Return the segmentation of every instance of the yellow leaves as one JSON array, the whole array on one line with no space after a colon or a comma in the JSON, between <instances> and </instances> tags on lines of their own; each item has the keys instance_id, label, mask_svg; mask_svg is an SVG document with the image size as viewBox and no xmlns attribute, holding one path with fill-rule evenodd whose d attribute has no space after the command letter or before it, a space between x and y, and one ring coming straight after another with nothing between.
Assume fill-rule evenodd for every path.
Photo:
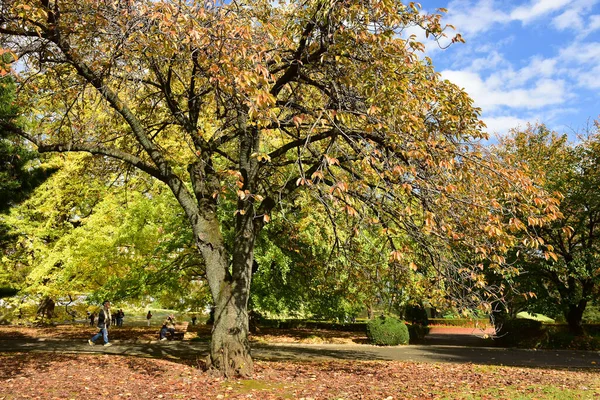
<instances>
[{"instance_id":1,"label":"yellow leaves","mask_svg":"<svg viewBox=\"0 0 600 400\"><path fill-rule=\"evenodd\" d=\"M514 217L509 219L509 226L511 226L515 228L515 229L519 231L523 231L527 229L526 225L518 218Z\"/></svg>"},{"instance_id":2,"label":"yellow leaves","mask_svg":"<svg viewBox=\"0 0 600 400\"><path fill-rule=\"evenodd\" d=\"M269 162L271 161L271 157L268 154L260 152L256 152L251 154L251 158L255 158L260 162Z\"/></svg>"},{"instance_id":3,"label":"yellow leaves","mask_svg":"<svg viewBox=\"0 0 600 400\"><path fill-rule=\"evenodd\" d=\"M558 261L558 257L555 253L551 251L546 251L548 252L544 252L544 257L547 261L548 260L551 258L556 262Z\"/></svg>"}]
</instances>

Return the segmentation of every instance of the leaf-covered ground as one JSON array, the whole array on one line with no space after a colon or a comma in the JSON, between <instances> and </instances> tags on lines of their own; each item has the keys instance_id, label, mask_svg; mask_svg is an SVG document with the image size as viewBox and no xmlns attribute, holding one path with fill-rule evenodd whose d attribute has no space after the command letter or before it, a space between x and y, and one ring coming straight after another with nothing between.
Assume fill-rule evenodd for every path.
<instances>
[{"instance_id":1,"label":"leaf-covered ground","mask_svg":"<svg viewBox=\"0 0 600 400\"><path fill-rule=\"evenodd\" d=\"M272 362L256 362L255 380L221 380L203 371L201 362L193 361L178 362L158 359L149 359L111 355L65 355L45 353L36 354L0 353L0 399L84 399L95 398L118 399L313 399L455 399L460 398L475 399L591 399L600 397L600 377L594 372L479 366L467 364L433 364L398 362L324 362L312 363Z\"/></svg>"},{"instance_id":2,"label":"leaf-covered ground","mask_svg":"<svg viewBox=\"0 0 600 400\"><path fill-rule=\"evenodd\" d=\"M300 343L330 343L335 344L366 343L367 339L365 333L306 329L277 329L261 328L260 332L252 335L251 340L257 342ZM79 340L85 340L98 332L97 328L75 324L71 325L62 325L46 327L20 326L0 326L0 339L18 339L45 338ZM142 326L111 327L109 337L111 341L126 340L143 342L157 340L159 327L155 326L150 327ZM185 339L204 338L209 338L211 333L211 326L203 325L187 326ZM180 331L184 327L180 325L176 328Z\"/></svg>"}]
</instances>

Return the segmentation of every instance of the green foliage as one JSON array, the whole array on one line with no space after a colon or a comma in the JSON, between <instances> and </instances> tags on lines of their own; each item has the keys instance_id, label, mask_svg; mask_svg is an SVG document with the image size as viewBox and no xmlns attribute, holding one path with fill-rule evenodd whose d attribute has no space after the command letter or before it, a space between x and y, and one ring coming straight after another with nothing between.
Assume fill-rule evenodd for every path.
<instances>
[{"instance_id":1,"label":"green foliage","mask_svg":"<svg viewBox=\"0 0 600 400\"><path fill-rule=\"evenodd\" d=\"M422 306L418 305L410 305L406 307L405 316L405 320L413 325L418 324L424 326L428 326L429 322L428 316L426 310Z\"/></svg>"},{"instance_id":2,"label":"green foliage","mask_svg":"<svg viewBox=\"0 0 600 400\"><path fill-rule=\"evenodd\" d=\"M306 329L329 330L341 331L360 332L365 332L366 328L366 323L362 322L346 323L339 323L324 321L318 321L303 319L261 319L259 325L263 327L285 329L294 329L301 328Z\"/></svg>"},{"instance_id":3,"label":"green foliage","mask_svg":"<svg viewBox=\"0 0 600 400\"><path fill-rule=\"evenodd\" d=\"M584 311L583 320L583 321L588 324L593 323L600 323L600 306L597 305L587 306L585 313Z\"/></svg>"},{"instance_id":4,"label":"green foliage","mask_svg":"<svg viewBox=\"0 0 600 400\"><path fill-rule=\"evenodd\" d=\"M499 151L508 162L520 166L536 179L536 184L561 197L560 210L564 217L550 224L538 227L536 231L540 238L538 242L547 253L531 248L532 242L525 242L526 246L512 257L523 273L510 282L519 288L521 294L512 299L510 306L512 314L522 310L541 313L556 319L561 314L575 329L581 322L581 316L588 302L597 297L600 279L597 268L600 258L600 236L594 227L600 223L600 133L600 124L597 120L593 126L579 136L576 143L569 143L567 136L552 131L543 125L529 126L521 131L515 131L501 142Z\"/></svg>"},{"instance_id":5,"label":"green foliage","mask_svg":"<svg viewBox=\"0 0 600 400\"><path fill-rule=\"evenodd\" d=\"M477 328L486 327L489 325L489 319L485 318L478 319L456 318L429 318L429 325L455 326L460 327Z\"/></svg>"},{"instance_id":6,"label":"green foliage","mask_svg":"<svg viewBox=\"0 0 600 400\"><path fill-rule=\"evenodd\" d=\"M530 348L539 347L545 338L546 332L541 322L528 319L505 319L507 320L497 321L496 329L496 333L499 338L499 342L504 346L511 347L525 347Z\"/></svg>"},{"instance_id":7,"label":"green foliage","mask_svg":"<svg viewBox=\"0 0 600 400\"><path fill-rule=\"evenodd\" d=\"M401 344L409 344L409 332L405 323L395 318L382 315L367 322L367 336L371 342L376 345L387 346L395 346Z\"/></svg>"},{"instance_id":8,"label":"green foliage","mask_svg":"<svg viewBox=\"0 0 600 400\"><path fill-rule=\"evenodd\" d=\"M17 289L10 287L0 287L0 299L14 296L18 293L18 289Z\"/></svg>"},{"instance_id":9,"label":"green foliage","mask_svg":"<svg viewBox=\"0 0 600 400\"><path fill-rule=\"evenodd\" d=\"M410 341L411 344L416 343L418 343L425 338L425 336L429 333L430 329L428 326L426 326L419 324L406 324L406 325L408 329Z\"/></svg>"}]
</instances>

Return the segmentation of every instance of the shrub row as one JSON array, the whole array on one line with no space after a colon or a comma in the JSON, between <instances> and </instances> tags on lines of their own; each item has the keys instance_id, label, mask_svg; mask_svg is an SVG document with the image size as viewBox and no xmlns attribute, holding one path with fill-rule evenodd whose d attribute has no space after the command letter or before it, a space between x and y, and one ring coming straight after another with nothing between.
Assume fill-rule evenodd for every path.
<instances>
[{"instance_id":1,"label":"shrub row","mask_svg":"<svg viewBox=\"0 0 600 400\"><path fill-rule=\"evenodd\" d=\"M287 329L296 329L300 328L311 329L316 329L333 330L353 332L364 332L366 329L366 322L344 323L338 323L323 321L317 321L301 319L290 319L286 320L280 319L260 319L258 325L261 327Z\"/></svg>"},{"instance_id":2,"label":"shrub row","mask_svg":"<svg viewBox=\"0 0 600 400\"><path fill-rule=\"evenodd\" d=\"M490 321L486 318L474 319L456 319L434 318L429 318L429 325L441 325L452 326L473 328L476 327L488 326Z\"/></svg>"},{"instance_id":3,"label":"shrub row","mask_svg":"<svg viewBox=\"0 0 600 400\"><path fill-rule=\"evenodd\" d=\"M541 322L527 319L509 319L499 324L497 332L498 340L498 344L502 346L509 347L539 348L552 349L593 350L600 350L600 338L597 325L585 325L584 330L587 334L578 336L570 332L567 325L563 324L542 324Z\"/></svg>"}]
</instances>

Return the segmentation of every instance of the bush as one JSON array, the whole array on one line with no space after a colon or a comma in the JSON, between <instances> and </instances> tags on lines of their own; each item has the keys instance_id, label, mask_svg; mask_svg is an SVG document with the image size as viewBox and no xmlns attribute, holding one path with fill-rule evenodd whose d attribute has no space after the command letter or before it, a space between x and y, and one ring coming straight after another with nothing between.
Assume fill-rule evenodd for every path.
<instances>
[{"instance_id":1,"label":"bush","mask_svg":"<svg viewBox=\"0 0 600 400\"><path fill-rule=\"evenodd\" d=\"M418 324L407 324L407 327L409 332L410 342L411 344L416 343L417 343L425 338L425 337L429 332L430 328L429 327Z\"/></svg>"},{"instance_id":2,"label":"bush","mask_svg":"<svg viewBox=\"0 0 600 400\"><path fill-rule=\"evenodd\" d=\"M533 348L538 347L542 343L547 332L543 327L541 322L528 319L507 319L498 322L497 330L496 334L498 335L500 344L504 346L513 347L512 346Z\"/></svg>"},{"instance_id":3,"label":"bush","mask_svg":"<svg viewBox=\"0 0 600 400\"><path fill-rule=\"evenodd\" d=\"M363 322L340 323L324 321L317 321L302 319L265 319L260 320L259 326L262 328L296 329L312 329L331 330L353 332L364 332L366 328L366 324Z\"/></svg>"},{"instance_id":4,"label":"bush","mask_svg":"<svg viewBox=\"0 0 600 400\"><path fill-rule=\"evenodd\" d=\"M428 326L428 316L426 310L422 306L414 305L410 305L406 307L405 316L405 320L413 324L419 324L424 326Z\"/></svg>"},{"instance_id":5,"label":"bush","mask_svg":"<svg viewBox=\"0 0 600 400\"><path fill-rule=\"evenodd\" d=\"M429 325L433 325L452 326L473 328L478 327L485 327L489 326L489 319L485 318L470 319L464 318L454 318L450 319L444 318L429 318Z\"/></svg>"},{"instance_id":6,"label":"bush","mask_svg":"<svg viewBox=\"0 0 600 400\"><path fill-rule=\"evenodd\" d=\"M384 346L393 346L401 344L409 344L409 334L407 326L402 322L395 318L384 316L383 315L367 322L367 335L372 344Z\"/></svg>"}]
</instances>

